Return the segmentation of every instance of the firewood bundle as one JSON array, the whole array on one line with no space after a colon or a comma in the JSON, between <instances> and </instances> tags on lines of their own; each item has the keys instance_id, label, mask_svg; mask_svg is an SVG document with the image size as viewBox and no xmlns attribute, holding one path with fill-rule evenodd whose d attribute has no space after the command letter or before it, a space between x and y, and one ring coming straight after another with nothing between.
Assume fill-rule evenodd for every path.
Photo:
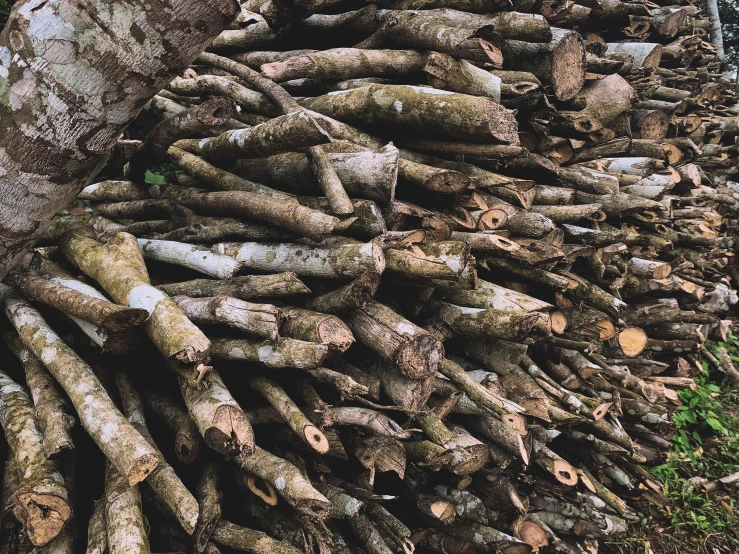
<instances>
[{"instance_id":1,"label":"firewood bundle","mask_svg":"<svg viewBox=\"0 0 739 554\"><path fill-rule=\"evenodd\" d=\"M625 533L640 498L662 505L668 501L647 468L667 461L679 389L692 386L704 357L739 381L728 354L715 357L704 348L706 338L726 336L725 317L738 298L731 284L739 186L731 180L736 171L739 110L706 37L707 24L693 6L603 0L576 2L388 0L356 9L334 2L248 0L240 17L195 63L148 104L96 182L79 194L92 217L55 219L0 288L1 305L11 325L5 343L21 364L0 373L0 420L10 449L3 477L2 552L81 552L86 539L88 554L143 552L360 553L596 553L599 541ZM98 464L96 494L77 490L92 462ZM151 168L162 168L167 183L150 185Z\"/></svg>"}]
</instances>

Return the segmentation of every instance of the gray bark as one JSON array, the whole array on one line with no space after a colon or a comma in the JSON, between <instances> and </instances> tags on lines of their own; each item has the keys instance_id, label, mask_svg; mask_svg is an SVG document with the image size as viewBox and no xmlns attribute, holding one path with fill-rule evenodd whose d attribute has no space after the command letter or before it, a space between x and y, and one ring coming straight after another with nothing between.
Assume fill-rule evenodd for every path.
<instances>
[{"instance_id":1,"label":"gray bark","mask_svg":"<svg viewBox=\"0 0 739 554\"><path fill-rule=\"evenodd\" d=\"M143 105L176 75L189 65L208 43L238 15L239 9L236 0L172 0L136 1L123 4L104 0L93 4L29 0L14 11L0 38L0 163L4 170L0 176L0 187L4 192L0 201L0 275L4 277L31 243L41 224L67 205L105 163L107 155L130 122L137 116Z\"/></svg>"}]
</instances>

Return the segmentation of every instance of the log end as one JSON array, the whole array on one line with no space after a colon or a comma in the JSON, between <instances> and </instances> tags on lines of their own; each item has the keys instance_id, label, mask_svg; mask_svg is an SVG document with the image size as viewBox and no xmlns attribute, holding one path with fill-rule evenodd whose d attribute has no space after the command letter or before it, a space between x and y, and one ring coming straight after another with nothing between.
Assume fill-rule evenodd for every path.
<instances>
[{"instance_id":1,"label":"log end","mask_svg":"<svg viewBox=\"0 0 739 554\"><path fill-rule=\"evenodd\" d=\"M442 343L432 335L428 334L422 334L403 344L395 353L393 357L394 363L403 374L412 379L423 379L432 375L437 372L444 358L444 348Z\"/></svg>"},{"instance_id":2,"label":"log end","mask_svg":"<svg viewBox=\"0 0 739 554\"><path fill-rule=\"evenodd\" d=\"M270 506L276 506L278 502L278 495L275 489L270 483L259 478L253 475L249 474L246 480L246 484L250 491L252 492Z\"/></svg>"},{"instance_id":3,"label":"log end","mask_svg":"<svg viewBox=\"0 0 739 554\"><path fill-rule=\"evenodd\" d=\"M159 464L162 458L155 454L147 454L140 457L134 465L129 471L127 477L130 487L146 479Z\"/></svg>"},{"instance_id":4,"label":"log end","mask_svg":"<svg viewBox=\"0 0 739 554\"><path fill-rule=\"evenodd\" d=\"M116 331L140 325L150 316L148 310L132 308L130 309L123 309L113 313L104 319L101 326L107 330Z\"/></svg>"},{"instance_id":5,"label":"log end","mask_svg":"<svg viewBox=\"0 0 739 554\"><path fill-rule=\"evenodd\" d=\"M255 449L254 433L246 415L237 407L230 405L221 405L216 411L211 427L204 432L205 443L218 452L225 455L244 455L248 456L254 453Z\"/></svg>"},{"instance_id":6,"label":"log end","mask_svg":"<svg viewBox=\"0 0 739 554\"><path fill-rule=\"evenodd\" d=\"M322 431L313 425L306 425L303 429L303 433L304 439L308 445L319 453L324 454L328 452L330 448L330 445L328 440Z\"/></svg>"},{"instance_id":7,"label":"log end","mask_svg":"<svg viewBox=\"0 0 739 554\"><path fill-rule=\"evenodd\" d=\"M443 194L456 194L469 188L470 184L470 179L461 173L454 171L438 171L432 176L426 180L423 186L427 190Z\"/></svg>"},{"instance_id":8,"label":"log end","mask_svg":"<svg viewBox=\"0 0 739 554\"><path fill-rule=\"evenodd\" d=\"M71 517L71 508L67 501L59 496L48 493L41 493L21 487L15 494L14 501L25 513L25 529L30 540L35 546L43 546L52 540L59 534L67 520Z\"/></svg>"},{"instance_id":9,"label":"log end","mask_svg":"<svg viewBox=\"0 0 739 554\"><path fill-rule=\"evenodd\" d=\"M580 34L573 32L568 32L558 42L552 54L552 62L551 72L553 91L558 101L571 101L584 86L586 69L584 44Z\"/></svg>"},{"instance_id":10,"label":"log end","mask_svg":"<svg viewBox=\"0 0 739 554\"><path fill-rule=\"evenodd\" d=\"M178 432L175 436L175 452L178 459L181 463L189 464L195 461L199 455L202 449L202 443L198 442L194 442L191 438L191 434L186 432Z\"/></svg>"},{"instance_id":11,"label":"log end","mask_svg":"<svg viewBox=\"0 0 739 554\"><path fill-rule=\"evenodd\" d=\"M574 467L566 461L560 458L553 460L552 464L553 468L552 473L557 480L563 484L570 486L576 485L578 481L578 476Z\"/></svg>"},{"instance_id":12,"label":"log end","mask_svg":"<svg viewBox=\"0 0 739 554\"><path fill-rule=\"evenodd\" d=\"M533 548L535 551L548 545L547 537L544 531L536 523L529 521L524 521L519 528L519 534L522 540Z\"/></svg>"},{"instance_id":13,"label":"log end","mask_svg":"<svg viewBox=\"0 0 739 554\"><path fill-rule=\"evenodd\" d=\"M618 341L624 353L628 357L634 357L639 355L643 351L647 344L647 335L641 328L635 327L627 327L618 334Z\"/></svg>"},{"instance_id":14,"label":"log end","mask_svg":"<svg viewBox=\"0 0 739 554\"><path fill-rule=\"evenodd\" d=\"M497 141L501 143L516 146L520 144L518 132L518 124L512 111L508 110L501 105L491 100L486 103L486 117L491 136Z\"/></svg>"},{"instance_id":15,"label":"log end","mask_svg":"<svg viewBox=\"0 0 739 554\"><path fill-rule=\"evenodd\" d=\"M553 333L560 334L564 333L567 328L568 323L565 314L560 311L555 311L551 313L550 312L551 329Z\"/></svg>"}]
</instances>

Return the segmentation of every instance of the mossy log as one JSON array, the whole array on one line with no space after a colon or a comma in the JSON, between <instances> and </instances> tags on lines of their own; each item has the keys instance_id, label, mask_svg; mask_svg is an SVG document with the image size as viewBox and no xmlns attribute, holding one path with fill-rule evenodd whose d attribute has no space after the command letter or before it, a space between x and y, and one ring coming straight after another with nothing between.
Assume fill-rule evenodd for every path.
<instances>
[{"instance_id":1,"label":"mossy log","mask_svg":"<svg viewBox=\"0 0 739 554\"><path fill-rule=\"evenodd\" d=\"M73 316L105 329L116 331L136 326L144 322L150 316L146 310L138 308L130 308L112 303L89 295L76 289L78 280L47 279L34 273L26 272L11 273L5 281L28 297L53 307L68 315Z\"/></svg>"},{"instance_id":2,"label":"mossy log","mask_svg":"<svg viewBox=\"0 0 739 554\"><path fill-rule=\"evenodd\" d=\"M398 175L398 150L390 144L377 152L368 151L346 152L339 150L334 152L334 145L325 146L328 158L347 192L354 198L363 198L374 200L383 206L389 204L394 199L396 183ZM320 192L319 184L309 165L307 157L299 153L287 153L256 160L239 160L234 171L240 176L280 189L285 189L294 194L313 195Z\"/></svg>"},{"instance_id":3,"label":"mossy log","mask_svg":"<svg viewBox=\"0 0 739 554\"><path fill-rule=\"evenodd\" d=\"M190 414L206 444L215 450L225 455L231 456L242 455L247 456L254 452L254 433L246 416L221 379L217 372L213 371L208 374L206 386L202 390L192 386L186 382L184 378L180 377L180 391Z\"/></svg>"},{"instance_id":4,"label":"mossy log","mask_svg":"<svg viewBox=\"0 0 739 554\"><path fill-rule=\"evenodd\" d=\"M88 231L78 230L67 233L60 243L60 248L66 258L95 280L120 304L146 310L150 315L144 326L146 332L163 355L187 364L200 365L208 361L210 343L203 333L187 318L174 301L159 290L151 286L147 270L136 240L131 234L119 233L106 244L98 242Z\"/></svg>"},{"instance_id":5,"label":"mossy log","mask_svg":"<svg viewBox=\"0 0 739 554\"><path fill-rule=\"evenodd\" d=\"M364 243L348 241L328 242L324 245L310 246L294 243L273 244L250 242L252 243L224 243L213 246L215 251L231 256L239 262L243 262L246 267L266 272L287 271L302 275L329 278L357 278L368 270L381 274L385 267L385 260L381 249L375 242Z\"/></svg>"},{"instance_id":6,"label":"mossy log","mask_svg":"<svg viewBox=\"0 0 739 554\"><path fill-rule=\"evenodd\" d=\"M130 485L111 463L107 461L105 477L105 494L103 500L105 507L105 518L107 534L107 545L109 554L126 554L134 552L144 554L151 554L146 526L142 510L140 493L137 485Z\"/></svg>"},{"instance_id":7,"label":"mossy log","mask_svg":"<svg viewBox=\"0 0 739 554\"><path fill-rule=\"evenodd\" d=\"M32 401L27 392L4 372L0 372L0 423L14 456L19 480L18 486L13 496L13 503L19 510L25 530L31 542L36 546L43 546L55 538L72 515L69 495L62 474L56 461L47 459L42 434L35 417Z\"/></svg>"},{"instance_id":8,"label":"mossy log","mask_svg":"<svg viewBox=\"0 0 739 554\"><path fill-rule=\"evenodd\" d=\"M529 344L547 337L551 335L551 323L550 316L546 313L517 310L513 311L462 307L445 302L431 301L425 307L426 325L435 335L446 340L458 334L467 337L484 337L507 340Z\"/></svg>"},{"instance_id":9,"label":"mossy log","mask_svg":"<svg viewBox=\"0 0 739 554\"><path fill-rule=\"evenodd\" d=\"M414 379L423 379L437 371L444 355L443 345L429 333L401 316L388 307L370 298L365 306L347 314L344 318L354 334L361 342L395 367L401 374Z\"/></svg>"},{"instance_id":10,"label":"mossy log","mask_svg":"<svg viewBox=\"0 0 739 554\"><path fill-rule=\"evenodd\" d=\"M327 143L331 140L329 134L320 126L320 121L312 117L308 111L303 110L274 118L253 127L228 131L217 137L202 139L186 149L195 148L198 153L208 160L216 162L222 162L245 158L259 158ZM179 147L176 142L174 147Z\"/></svg>"},{"instance_id":11,"label":"mossy log","mask_svg":"<svg viewBox=\"0 0 739 554\"><path fill-rule=\"evenodd\" d=\"M171 296L187 296L198 298L220 296L228 296L243 300L247 300L259 297L277 297L299 295L311 292L297 277L295 273L289 272L270 275L260 275L238 276L226 281L205 279L200 279L162 285L156 287Z\"/></svg>"},{"instance_id":12,"label":"mossy log","mask_svg":"<svg viewBox=\"0 0 739 554\"><path fill-rule=\"evenodd\" d=\"M425 58L422 53L412 50L376 50L352 48L337 48L318 52L313 52L262 65L260 69L264 76L277 82L303 78L324 79L335 81L367 77L401 77L421 74Z\"/></svg>"},{"instance_id":13,"label":"mossy log","mask_svg":"<svg viewBox=\"0 0 739 554\"><path fill-rule=\"evenodd\" d=\"M44 447L47 457L52 458L63 452L75 448L70 433L76 422L68 402L62 395L53 379L39 359L26 347L16 333L8 333L5 337L5 342L9 349L18 359L24 367L27 385L30 391L34 406L36 418L44 438Z\"/></svg>"},{"instance_id":14,"label":"mossy log","mask_svg":"<svg viewBox=\"0 0 739 554\"><path fill-rule=\"evenodd\" d=\"M432 89L402 85L371 85L358 89L302 100L301 104L305 107L331 117L350 123L391 125L410 130L422 130L426 133L432 132L446 136L471 140L518 145L515 120L507 110L489 99Z\"/></svg>"},{"instance_id":15,"label":"mossy log","mask_svg":"<svg viewBox=\"0 0 739 554\"><path fill-rule=\"evenodd\" d=\"M24 344L46 367L67 394L79 416L81 424L107 457L132 485L144 480L158 465L160 458L157 454L118 410L88 365L74 353L48 325L38 312L20 296L5 286L2 290L2 298L6 314L15 327Z\"/></svg>"},{"instance_id":16,"label":"mossy log","mask_svg":"<svg viewBox=\"0 0 739 554\"><path fill-rule=\"evenodd\" d=\"M330 357L337 357L350 347L354 340L351 331L341 319L335 316L295 307L283 307L280 312L283 319L280 328L281 333L285 336L304 341L327 345Z\"/></svg>"},{"instance_id":17,"label":"mossy log","mask_svg":"<svg viewBox=\"0 0 739 554\"><path fill-rule=\"evenodd\" d=\"M434 15L430 19L417 12L403 11L391 11L383 14L380 25L373 35L357 45L358 48L408 48L422 51L427 50L445 53L455 57L483 63L492 63L500 67L502 60L500 49L485 38L498 39L493 33L486 33L487 29L480 33L478 29L470 29L433 21Z\"/></svg>"},{"instance_id":18,"label":"mossy log","mask_svg":"<svg viewBox=\"0 0 739 554\"><path fill-rule=\"evenodd\" d=\"M299 469L285 460L257 447L256 451L250 456L241 455L234 458L234 462L243 469L259 477L272 485L287 502L297 510L305 515L322 519L328 516L331 505L327 498L314 488L310 481L302 475Z\"/></svg>"},{"instance_id":19,"label":"mossy log","mask_svg":"<svg viewBox=\"0 0 739 554\"><path fill-rule=\"evenodd\" d=\"M256 304L243 301L233 297L221 296L198 298L193 298L186 296L177 296L172 298L192 322L199 324L224 324L239 330L249 335L276 340L278 335L281 311L273 305L267 304Z\"/></svg>"},{"instance_id":20,"label":"mossy log","mask_svg":"<svg viewBox=\"0 0 739 554\"><path fill-rule=\"evenodd\" d=\"M120 373L114 378L125 415L132 425L149 443L157 452L162 460L145 480L163 503L171 510L178 522L189 536L193 533L198 522L199 514L197 502L158 449L147 427L143 401L127 373Z\"/></svg>"},{"instance_id":21,"label":"mossy log","mask_svg":"<svg viewBox=\"0 0 739 554\"><path fill-rule=\"evenodd\" d=\"M290 367L302 369L315 369L321 366L330 351L328 345L287 338L281 338L274 342L256 339L213 338L212 356L216 359L242 361L259 364L273 368L281 368Z\"/></svg>"},{"instance_id":22,"label":"mossy log","mask_svg":"<svg viewBox=\"0 0 739 554\"><path fill-rule=\"evenodd\" d=\"M196 425L188 413L185 406L171 398L150 391L144 390L142 395L147 409L174 431L175 436L174 443L174 450L177 457L180 462L188 464L195 461L204 447L204 443Z\"/></svg>"},{"instance_id":23,"label":"mossy log","mask_svg":"<svg viewBox=\"0 0 739 554\"><path fill-rule=\"evenodd\" d=\"M419 286L454 286L463 289L474 289L477 284L477 274L475 268L475 259L470 253L470 248L465 242L451 241L439 241L415 245L403 249L389 248L385 252L387 276L402 286L408 285Z\"/></svg>"}]
</instances>

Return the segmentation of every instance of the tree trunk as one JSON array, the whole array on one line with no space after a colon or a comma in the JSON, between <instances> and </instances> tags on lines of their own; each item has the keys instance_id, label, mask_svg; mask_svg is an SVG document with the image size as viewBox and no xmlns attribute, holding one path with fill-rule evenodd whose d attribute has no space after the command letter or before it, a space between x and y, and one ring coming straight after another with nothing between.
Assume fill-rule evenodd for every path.
<instances>
[{"instance_id":1,"label":"tree trunk","mask_svg":"<svg viewBox=\"0 0 739 554\"><path fill-rule=\"evenodd\" d=\"M705 5L710 24L710 38L712 44L716 50L716 54L719 59L723 61L725 56L722 29L717 0L706 0Z\"/></svg>"},{"instance_id":2,"label":"tree trunk","mask_svg":"<svg viewBox=\"0 0 739 554\"><path fill-rule=\"evenodd\" d=\"M0 37L0 161L4 170L0 178L0 187L4 192L0 206L0 275L6 275L34 239L34 234L42 223L68 204L106 162L107 155L125 129L151 97L191 63L208 43L232 21L240 11L234 0L202 2L191 0L159 0L129 4L103 1L94 5L30 0L16 9Z\"/></svg>"}]
</instances>

